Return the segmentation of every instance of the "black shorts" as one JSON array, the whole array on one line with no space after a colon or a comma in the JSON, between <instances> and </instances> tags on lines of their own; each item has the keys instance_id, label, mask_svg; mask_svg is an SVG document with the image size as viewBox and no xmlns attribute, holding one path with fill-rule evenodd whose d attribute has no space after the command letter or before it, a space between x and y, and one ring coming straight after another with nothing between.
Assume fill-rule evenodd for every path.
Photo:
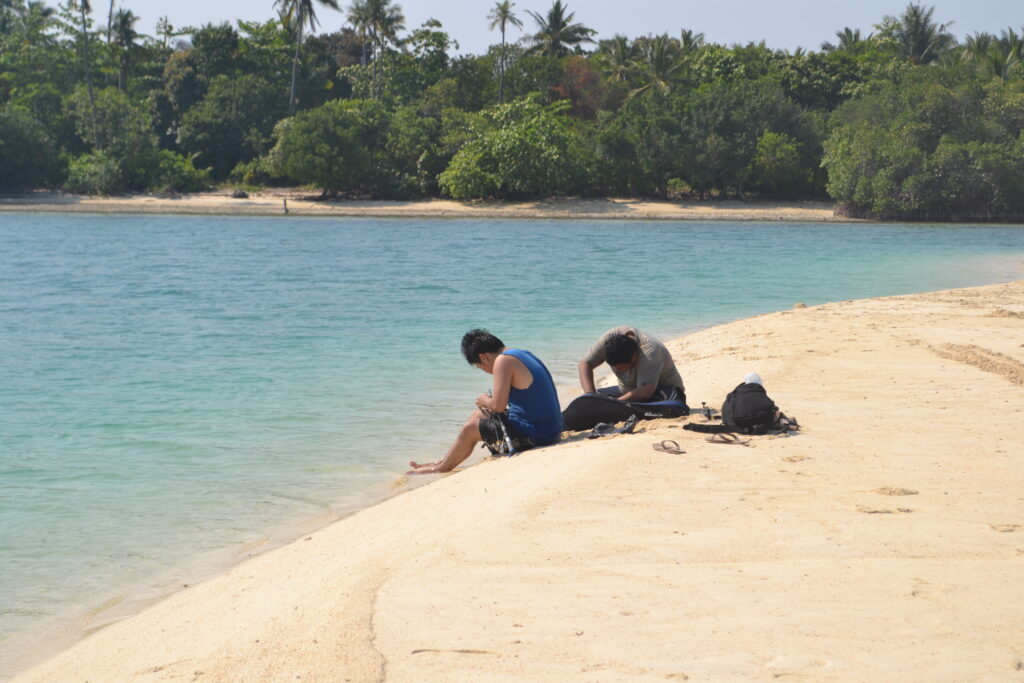
<instances>
[{"instance_id":1,"label":"black shorts","mask_svg":"<svg viewBox=\"0 0 1024 683\"><path fill-rule=\"evenodd\" d=\"M509 422L507 416L503 413L491 413L479 420L478 427L483 441L490 446L499 447L504 444L506 432L513 446L516 451L522 451L533 447L534 443L513 424Z\"/></svg>"}]
</instances>

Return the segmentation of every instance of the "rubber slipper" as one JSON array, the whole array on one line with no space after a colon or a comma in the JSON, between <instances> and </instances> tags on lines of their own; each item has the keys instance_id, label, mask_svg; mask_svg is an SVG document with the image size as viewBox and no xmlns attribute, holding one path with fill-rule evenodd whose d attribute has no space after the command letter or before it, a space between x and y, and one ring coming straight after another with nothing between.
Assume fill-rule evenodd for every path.
<instances>
[{"instance_id":1,"label":"rubber slipper","mask_svg":"<svg viewBox=\"0 0 1024 683\"><path fill-rule=\"evenodd\" d=\"M736 435L732 433L717 433L705 440L711 443L730 445L747 445L750 443L750 439L742 440Z\"/></svg>"},{"instance_id":2,"label":"rubber slipper","mask_svg":"<svg viewBox=\"0 0 1024 683\"><path fill-rule=\"evenodd\" d=\"M653 448L658 451L674 454L682 454L686 452L678 446L680 445L673 440L664 440L659 443L653 444Z\"/></svg>"}]
</instances>

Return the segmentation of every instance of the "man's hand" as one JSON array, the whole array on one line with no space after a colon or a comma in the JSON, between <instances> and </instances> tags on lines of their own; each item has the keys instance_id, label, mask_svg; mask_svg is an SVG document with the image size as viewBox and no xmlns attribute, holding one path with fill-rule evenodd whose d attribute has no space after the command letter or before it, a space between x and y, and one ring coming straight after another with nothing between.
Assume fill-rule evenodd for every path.
<instances>
[{"instance_id":1,"label":"man's hand","mask_svg":"<svg viewBox=\"0 0 1024 683\"><path fill-rule=\"evenodd\" d=\"M476 398L475 403L476 406L481 409L492 410L491 401L491 396L487 394L481 394Z\"/></svg>"},{"instance_id":2,"label":"man's hand","mask_svg":"<svg viewBox=\"0 0 1024 683\"><path fill-rule=\"evenodd\" d=\"M652 398L658 386L653 384L640 386L617 397L619 400L626 401L644 402Z\"/></svg>"}]
</instances>

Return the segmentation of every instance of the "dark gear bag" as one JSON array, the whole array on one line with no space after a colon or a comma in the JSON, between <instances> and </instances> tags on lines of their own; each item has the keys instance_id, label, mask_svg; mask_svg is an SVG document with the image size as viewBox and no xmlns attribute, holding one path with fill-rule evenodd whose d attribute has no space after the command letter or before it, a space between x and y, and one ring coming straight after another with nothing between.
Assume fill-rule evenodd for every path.
<instances>
[{"instance_id":1,"label":"dark gear bag","mask_svg":"<svg viewBox=\"0 0 1024 683\"><path fill-rule=\"evenodd\" d=\"M784 433L799 430L800 426L795 419L789 418L780 412L774 403L768 396L763 386L755 383L742 383L728 394L722 407L722 424L705 424L691 423L684 425L684 429L701 433L739 433L751 435L761 435L771 432L779 431Z\"/></svg>"},{"instance_id":2,"label":"dark gear bag","mask_svg":"<svg viewBox=\"0 0 1024 683\"><path fill-rule=\"evenodd\" d=\"M774 403L768 396L763 386L756 383L742 383L727 395L722 407L722 416L723 424L742 434L759 435L778 429L777 417L778 409Z\"/></svg>"},{"instance_id":3,"label":"dark gear bag","mask_svg":"<svg viewBox=\"0 0 1024 683\"><path fill-rule=\"evenodd\" d=\"M562 414L566 430L577 431L593 429L600 423L618 423L635 416L637 420L679 417L689 414L689 409L685 402L685 395L676 387L670 399L643 403L622 401L602 392L587 394L578 397L569 404Z\"/></svg>"}]
</instances>

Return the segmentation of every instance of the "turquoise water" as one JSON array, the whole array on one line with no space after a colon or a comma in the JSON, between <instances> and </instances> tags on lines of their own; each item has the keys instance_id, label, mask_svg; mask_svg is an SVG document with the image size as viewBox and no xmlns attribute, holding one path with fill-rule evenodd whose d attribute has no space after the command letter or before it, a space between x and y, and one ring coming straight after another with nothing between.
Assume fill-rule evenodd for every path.
<instances>
[{"instance_id":1,"label":"turquoise water","mask_svg":"<svg viewBox=\"0 0 1024 683\"><path fill-rule=\"evenodd\" d=\"M0 611L0 645L38 627L128 596L167 593L212 556L227 560L304 520L326 519L381 499L408 460L437 457L490 379L461 360L458 340L469 327L486 326L508 343L536 351L563 385L575 383L574 361L603 329L626 322L665 337L791 305L992 283L1024 277L1024 229L1015 227L548 221L300 219L0 214Z\"/></svg>"}]
</instances>

